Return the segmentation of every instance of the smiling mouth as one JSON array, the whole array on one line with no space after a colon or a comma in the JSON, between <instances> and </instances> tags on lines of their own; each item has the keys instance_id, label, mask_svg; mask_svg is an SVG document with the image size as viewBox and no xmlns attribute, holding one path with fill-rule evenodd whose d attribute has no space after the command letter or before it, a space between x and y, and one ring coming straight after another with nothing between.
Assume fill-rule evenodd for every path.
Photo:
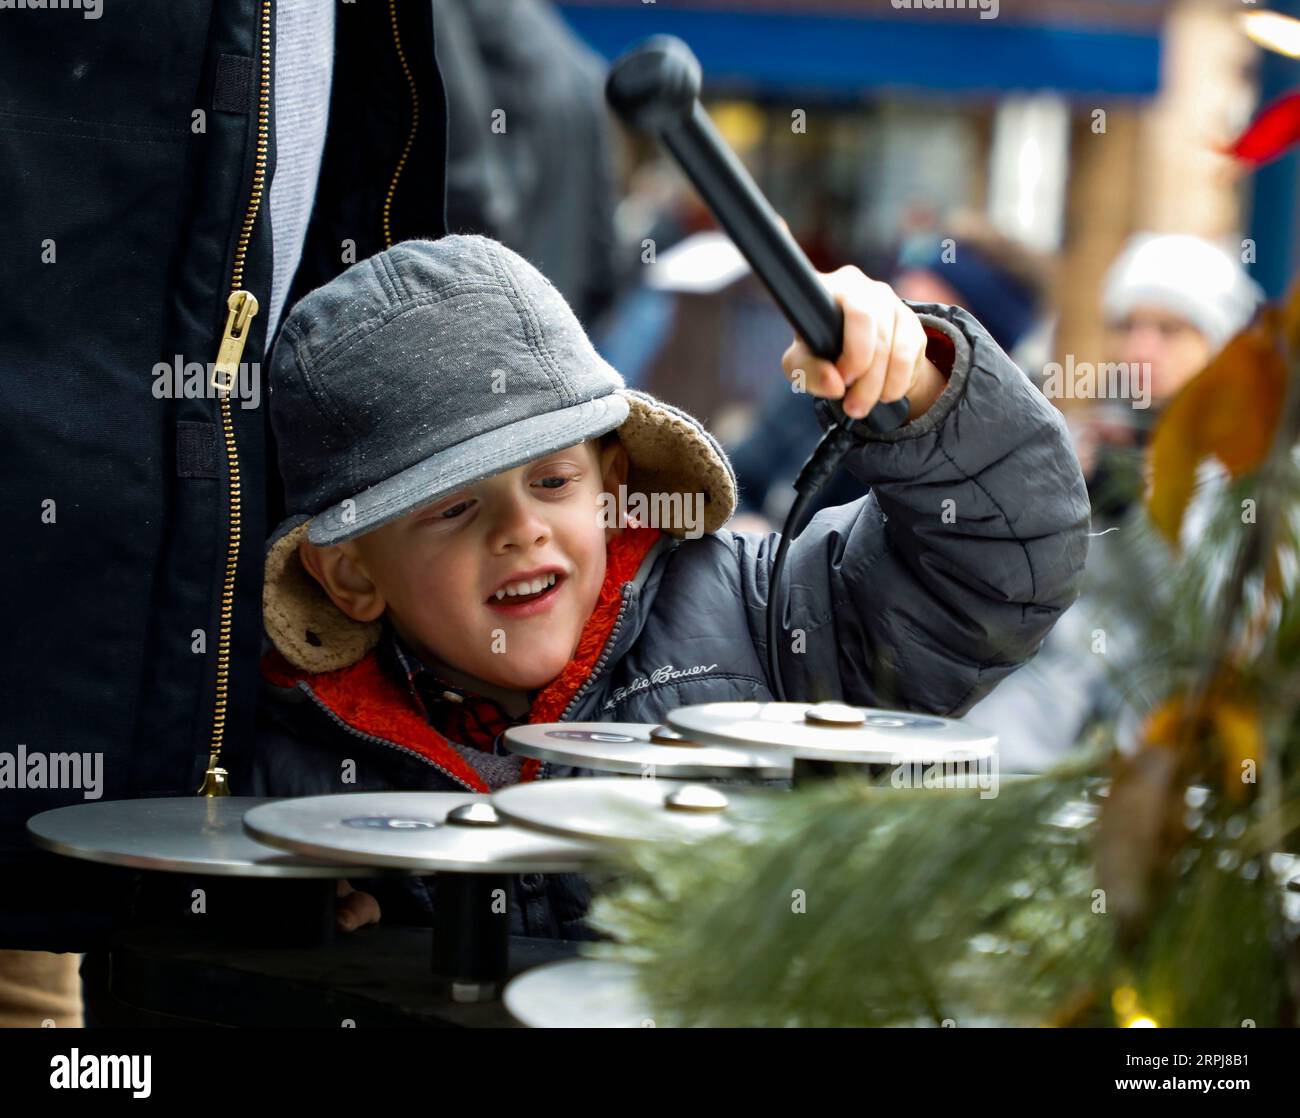
<instances>
[{"instance_id":1,"label":"smiling mouth","mask_svg":"<svg viewBox=\"0 0 1300 1118\"><path fill-rule=\"evenodd\" d=\"M494 609L509 612L518 610L522 607L538 604L550 599L565 584L566 576L557 572L555 576L555 581L549 586L545 587L536 593L513 595L507 594L499 598L494 594L487 599L486 604Z\"/></svg>"}]
</instances>

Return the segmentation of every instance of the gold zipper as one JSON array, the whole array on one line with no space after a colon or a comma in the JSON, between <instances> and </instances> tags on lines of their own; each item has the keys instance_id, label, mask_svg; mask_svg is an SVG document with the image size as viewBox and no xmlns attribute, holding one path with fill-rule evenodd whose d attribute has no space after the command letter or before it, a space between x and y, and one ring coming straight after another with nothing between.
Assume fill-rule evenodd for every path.
<instances>
[{"instance_id":1,"label":"gold zipper","mask_svg":"<svg viewBox=\"0 0 1300 1118\"><path fill-rule=\"evenodd\" d=\"M217 667L209 763L198 794L206 796L230 795L226 769L219 766L227 713L235 583L241 540L241 479L230 397L253 319L259 310L257 298L242 287L247 253L265 185L269 133L271 0L263 0L260 15L259 42L260 67L257 136L252 187L236 248L229 295L227 319L212 376L213 387L217 390L229 481L227 554L221 595L216 659Z\"/></svg>"},{"instance_id":2,"label":"gold zipper","mask_svg":"<svg viewBox=\"0 0 1300 1118\"><path fill-rule=\"evenodd\" d=\"M391 247L393 243L391 224L391 209L398 181L413 147L419 124L419 99L415 81L405 56L400 39L396 10L396 0L389 0L390 21L399 62L408 83L412 104L412 118L409 133L398 162L390 181L383 208L382 220L385 248Z\"/></svg>"}]
</instances>

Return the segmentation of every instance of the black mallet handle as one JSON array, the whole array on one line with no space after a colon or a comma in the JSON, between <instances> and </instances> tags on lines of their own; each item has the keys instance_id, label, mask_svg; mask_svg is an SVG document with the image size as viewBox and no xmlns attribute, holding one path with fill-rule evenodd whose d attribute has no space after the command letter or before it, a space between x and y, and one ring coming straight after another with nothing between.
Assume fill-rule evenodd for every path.
<instances>
[{"instance_id":1,"label":"black mallet handle","mask_svg":"<svg viewBox=\"0 0 1300 1118\"><path fill-rule=\"evenodd\" d=\"M660 138L797 331L816 355L835 362L842 352L843 316L841 307L823 285L813 267L737 157L725 143L699 100L701 69L697 59L682 39L655 35L620 58L611 69L606 86L607 101L629 126ZM908 406L906 399L876 405L862 421L846 416L839 401L829 401L839 426L848 432L859 422L878 434L891 430L906 422Z\"/></svg>"}]
</instances>

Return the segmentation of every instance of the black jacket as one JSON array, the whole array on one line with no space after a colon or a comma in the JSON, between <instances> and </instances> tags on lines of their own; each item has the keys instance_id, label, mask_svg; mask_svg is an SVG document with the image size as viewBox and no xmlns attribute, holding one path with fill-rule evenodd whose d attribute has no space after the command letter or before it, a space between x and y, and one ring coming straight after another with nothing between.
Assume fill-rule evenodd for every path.
<instances>
[{"instance_id":1,"label":"black jacket","mask_svg":"<svg viewBox=\"0 0 1300 1118\"><path fill-rule=\"evenodd\" d=\"M261 642L260 599L264 539L280 515L280 489L264 406L248 409L212 398L159 399L151 392L157 362L215 362L233 288L250 290L263 306L247 337L243 361L262 361L272 270L267 184L275 172L274 0L132 0L88 21L79 10L7 10L0 39L0 178L5 248L0 258L0 403L5 610L10 631L0 661L1 750L103 753L104 798L192 793L200 782L216 734L225 764L237 767L253 736L253 707ZM361 260L385 247L384 208L389 199L391 240L444 234L445 107L428 4L398 4L395 28L383 3L336 4L336 45L329 129L315 205L289 302L343 270L345 239ZM33 857L22 829L30 814L83 799L80 790L0 790L0 864L6 884L0 907L0 946L78 949L90 925L73 914L56 922L74 866L58 859L59 879Z\"/></svg>"}]
</instances>

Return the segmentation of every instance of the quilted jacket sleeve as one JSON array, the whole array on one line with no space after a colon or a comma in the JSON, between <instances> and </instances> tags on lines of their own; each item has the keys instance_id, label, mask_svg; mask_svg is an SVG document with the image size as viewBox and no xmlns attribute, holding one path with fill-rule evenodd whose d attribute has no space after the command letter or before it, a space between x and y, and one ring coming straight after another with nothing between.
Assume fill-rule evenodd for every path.
<instances>
[{"instance_id":1,"label":"quilted jacket sleeve","mask_svg":"<svg viewBox=\"0 0 1300 1118\"><path fill-rule=\"evenodd\" d=\"M788 698L826 699L959 716L1035 652L1055 621L1077 596L1086 556L1090 511L1084 481L1063 420L971 315L956 306L913 305L931 335L945 335L955 349L948 388L924 416L885 436L868 436L841 463L863 484L864 497L817 514L790 545L780 592L786 635L779 649L780 669ZM765 616L771 567L780 537L727 533L740 566L752 639L766 651ZM824 401L814 401L823 428L831 421Z\"/></svg>"}]
</instances>

